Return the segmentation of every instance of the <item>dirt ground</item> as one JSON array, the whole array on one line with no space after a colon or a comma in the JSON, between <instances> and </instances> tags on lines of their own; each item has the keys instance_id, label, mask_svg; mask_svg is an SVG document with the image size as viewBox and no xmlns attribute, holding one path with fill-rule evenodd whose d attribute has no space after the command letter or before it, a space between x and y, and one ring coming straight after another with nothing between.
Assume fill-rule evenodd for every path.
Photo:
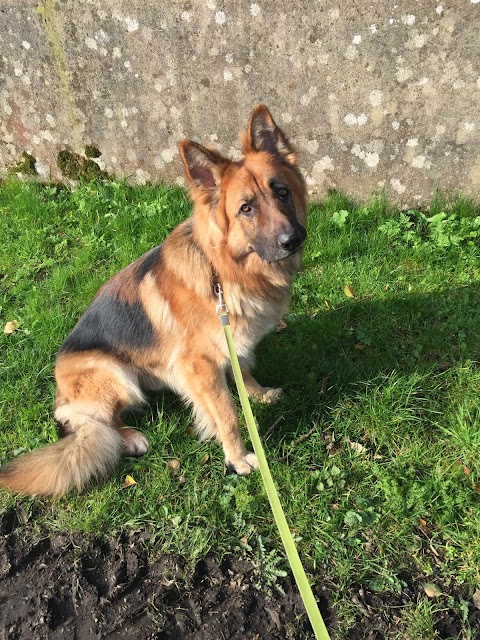
<instances>
[{"instance_id":1,"label":"dirt ground","mask_svg":"<svg viewBox=\"0 0 480 640\"><path fill-rule=\"evenodd\" d=\"M99 638L111 640L182 639L210 640L215 639L310 638L309 628L300 598L294 585L285 581L285 595L277 594L272 598L257 589L253 583L253 567L247 562L230 557L219 560L210 555L189 570L180 557L163 556L154 562L149 562L144 537L139 533L111 538L84 539L80 536L65 534L53 537L35 537L19 524L15 514L9 512L0 519L0 639L19 640L55 639L90 640Z\"/></svg>"},{"instance_id":2,"label":"dirt ground","mask_svg":"<svg viewBox=\"0 0 480 640\"><path fill-rule=\"evenodd\" d=\"M190 570L179 557L163 556L153 562L148 561L145 535L136 533L112 538L85 539L78 535L35 536L19 523L15 514L11 512L0 517L0 639L5 640L34 640L47 639L92 640L96 639L121 640L244 640L283 639L302 640L313 637L293 577L281 581L285 594L268 594L255 588L254 568L248 562L232 557L220 559L209 555ZM353 590L351 596L358 610L357 624L347 635L353 640L371 640L398 636L398 611L417 596L413 587L398 596L371 594L360 588ZM461 627L459 617L445 609L436 626L439 638L457 637ZM319 585L315 592L328 628L335 628L336 622L330 605L332 592Z\"/></svg>"}]
</instances>

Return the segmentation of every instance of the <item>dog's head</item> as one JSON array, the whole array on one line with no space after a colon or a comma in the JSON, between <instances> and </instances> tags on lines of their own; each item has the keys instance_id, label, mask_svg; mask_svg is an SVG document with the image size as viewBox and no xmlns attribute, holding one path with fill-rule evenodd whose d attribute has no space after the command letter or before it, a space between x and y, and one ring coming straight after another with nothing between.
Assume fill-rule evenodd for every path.
<instances>
[{"instance_id":1,"label":"dog's head","mask_svg":"<svg viewBox=\"0 0 480 640\"><path fill-rule=\"evenodd\" d=\"M243 158L238 161L231 161L215 151L188 140L181 141L179 146L192 198L203 209L208 208L208 242L211 247L226 245L234 259L240 259L254 253L270 264L285 260L299 252L306 237L306 197L304 181L296 165L295 153L281 129L277 126L265 105L259 105L251 113L247 131L243 139Z\"/></svg>"}]
</instances>

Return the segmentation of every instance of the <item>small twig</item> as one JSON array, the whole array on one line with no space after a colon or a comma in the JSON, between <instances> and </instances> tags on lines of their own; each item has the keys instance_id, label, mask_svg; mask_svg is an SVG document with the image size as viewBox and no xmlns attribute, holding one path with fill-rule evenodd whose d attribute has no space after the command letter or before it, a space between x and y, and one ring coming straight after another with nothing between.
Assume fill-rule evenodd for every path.
<instances>
[{"instance_id":1,"label":"small twig","mask_svg":"<svg viewBox=\"0 0 480 640\"><path fill-rule=\"evenodd\" d=\"M299 437L291 443L290 448L293 448L299 444L307 440L311 435L317 431L317 426L314 426L305 434Z\"/></svg>"},{"instance_id":2,"label":"small twig","mask_svg":"<svg viewBox=\"0 0 480 640\"><path fill-rule=\"evenodd\" d=\"M318 394L322 396L325 392L327 388L327 386L330 380L330 376L331 374L329 373L323 377L319 386Z\"/></svg>"},{"instance_id":3,"label":"small twig","mask_svg":"<svg viewBox=\"0 0 480 640\"><path fill-rule=\"evenodd\" d=\"M287 452L280 460L283 462L285 462L292 451L295 447L310 438L311 435L317 431L317 425L313 426L308 432L302 435L293 441L291 443Z\"/></svg>"},{"instance_id":4,"label":"small twig","mask_svg":"<svg viewBox=\"0 0 480 640\"><path fill-rule=\"evenodd\" d=\"M265 433L260 436L262 442L265 442L268 437L273 431L280 421L284 419L284 415L280 415L274 422L267 430Z\"/></svg>"},{"instance_id":5,"label":"small twig","mask_svg":"<svg viewBox=\"0 0 480 640\"><path fill-rule=\"evenodd\" d=\"M76 615L78 615L77 597L78 593L78 578L75 572L72 575L72 599L74 610Z\"/></svg>"}]
</instances>

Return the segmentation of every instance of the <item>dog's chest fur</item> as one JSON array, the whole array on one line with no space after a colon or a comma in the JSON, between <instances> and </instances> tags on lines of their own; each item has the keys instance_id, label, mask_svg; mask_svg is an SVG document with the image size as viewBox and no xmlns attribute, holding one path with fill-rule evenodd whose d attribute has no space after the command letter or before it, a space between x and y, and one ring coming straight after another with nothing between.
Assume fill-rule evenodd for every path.
<instances>
[{"instance_id":1,"label":"dog's chest fur","mask_svg":"<svg viewBox=\"0 0 480 640\"><path fill-rule=\"evenodd\" d=\"M268 332L280 321L288 306L289 296L287 291L273 301L261 294L255 293L246 294L242 287L234 284L226 287L224 293L226 303L230 313L230 321L237 354L241 357L249 358L253 350L264 335Z\"/></svg>"}]
</instances>

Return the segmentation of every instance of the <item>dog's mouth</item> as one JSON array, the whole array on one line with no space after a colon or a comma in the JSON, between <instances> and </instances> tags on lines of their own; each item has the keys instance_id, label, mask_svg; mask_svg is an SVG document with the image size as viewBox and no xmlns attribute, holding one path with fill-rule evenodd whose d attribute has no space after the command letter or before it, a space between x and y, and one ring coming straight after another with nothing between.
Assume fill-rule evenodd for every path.
<instances>
[{"instance_id":1,"label":"dog's mouth","mask_svg":"<svg viewBox=\"0 0 480 640\"><path fill-rule=\"evenodd\" d=\"M269 259L262 258L269 264L273 264L285 261L299 253L300 253L303 247L303 243L297 247L289 252L289 253L283 256L276 257Z\"/></svg>"}]
</instances>

